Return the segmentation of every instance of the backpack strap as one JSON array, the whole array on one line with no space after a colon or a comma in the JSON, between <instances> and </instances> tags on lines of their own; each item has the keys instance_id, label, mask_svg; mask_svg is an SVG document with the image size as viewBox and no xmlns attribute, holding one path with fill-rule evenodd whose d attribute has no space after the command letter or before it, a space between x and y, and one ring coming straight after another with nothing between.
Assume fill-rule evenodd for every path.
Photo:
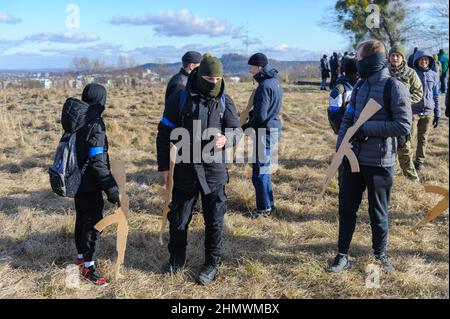
<instances>
[{"instance_id":1,"label":"backpack strap","mask_svg":"<svg viewBox=\"0 0 450 319\"><path fill-rule=\"evenodd\" d=\"M383 100L384 106L391 119L393 118L392 110L391 105L392 101L391 100L392 89L396 81L394 77L389 77L386 82L383 93Z\"/></svg>"},{"instance_id":2,"label":"backpack strap","mask_svg":"<svg viewBox=\"0 0 450 319\"><path fill-rule=\"evenodd\" d=\"M360 80L358 80L358 81L353 89L351 101L350 99L350 107L354 109L356 105L356 98L358 93L360 89L364 83L364 81Z\"/></svg>"}]
</instances>

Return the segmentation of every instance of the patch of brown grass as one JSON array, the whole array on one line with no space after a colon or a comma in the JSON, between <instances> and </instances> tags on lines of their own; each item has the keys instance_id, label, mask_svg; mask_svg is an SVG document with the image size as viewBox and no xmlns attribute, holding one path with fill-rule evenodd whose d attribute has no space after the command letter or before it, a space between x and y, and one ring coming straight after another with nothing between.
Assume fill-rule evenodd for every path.
<instances>
[{"instance_id":1,"label":"patch of brown grass","mask_svg":"<svg viewBox=\"0 0 450 319\"><path fill-rule=\"evenodd\" d=\"M108 289L96 288L82 282L78 290L65 287L66 267L76 255L73 241L74 211L73 201L58 198L51 193L46 172L61 134L59 119L62 105L67 97L81 94L72 90L3 90L0 99L0 262L0 298L448 298L449 259L448 250L448 214L442 216L419 231L415 237L408 230L439 200L438 196L424 194L422 187L400 176L396 177L391 203L389 252L398 272L391 276L381 275L381 289L366 289L366 265L374 262L370 254L371 241L366 199L361 206L360 216L351 251L354 269L340 276L326 272L326 266L334 258L337 236L337 181L333 180L323 202L315 200L333 152L335 140L326 118L327 95L316 89L286 86L282 116L284 127L278 168L273 176L274 189L278 210L274 216L256 221L247 218L242 214L255 208L250 166L241 164L230 167L231 179L227 189L229 205L224 236L224 263L217 281L208 288L195 285L195 276L203 261L203 245L204 231L202 215L195 215L190 228L187 266L185 271L172 278L160 276L160 269L168 258L167 248L157 244L162 200L159 195L155 140L157 126L163 110L164 88L110 90L105 120L107 125L112 157L126 161L128 177L127 189L131 199L129 221L130 229L125 264L122 270L127 279L113 283ZM422 175L423 182L448 186L448 119L443 119L442 126L431 133L428 166ZM115 249L115 228L106 231L99 242L97 255L100 266L109 278L114 275ZM231 85L227 88L241 111L245 107L252 88L251 84ZM113 208L107 204L106 212Z\"/></svg>"}]
</instances>

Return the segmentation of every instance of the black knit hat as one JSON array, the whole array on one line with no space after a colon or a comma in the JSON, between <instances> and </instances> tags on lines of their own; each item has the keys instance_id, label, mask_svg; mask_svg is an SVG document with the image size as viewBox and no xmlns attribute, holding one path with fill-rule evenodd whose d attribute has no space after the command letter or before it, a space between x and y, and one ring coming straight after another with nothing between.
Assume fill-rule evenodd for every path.
<instances>
[{"instance_id":1,"label":"black knit hat","mask_svg":"<svg viewBox=\"0 0 450 319\"><path fill-rule=\"evenodd\" d=\"M198 52L194 51L189 51L185 53L185 54L182 58L182 62L186 64L191 64L189 63L198 64L202 61L202 54Z\"/></svg>"},{"instance_id":2,"label":"black knit hat","mask_svg":"<svg viewBox=\"0 0 450 319\"><path fill-rule=\"evenodd\" d=\"M249 65L254 66L264 67L268 65L268 59L265 54L259 53L255 53L257 54L252 55L249 60L248 63Z\"/></svg>"}]
</instances>

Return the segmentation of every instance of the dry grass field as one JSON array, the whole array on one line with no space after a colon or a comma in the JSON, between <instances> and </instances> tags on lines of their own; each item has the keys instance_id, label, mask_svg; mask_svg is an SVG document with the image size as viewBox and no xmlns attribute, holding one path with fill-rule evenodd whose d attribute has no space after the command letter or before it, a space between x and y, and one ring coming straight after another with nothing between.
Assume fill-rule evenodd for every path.
<instances>
[{"instance_id":1,"label":"dry grass field","mask_svg":"<svg viewBox=\"0 0 450 319\"><path fill-rule=\"evenodd\" d=\"M381 288L366 289L366 266L374 262L371 256L371 240L367 209L367 199L363 202L350 254L355 268L342 275L329 274L325 269L335 255L338 228L337 217L338 194L337 181L333 180L324 200L318 204L315 199L333 152L336 138L329 127L326 116L327 94L314 87L285 86L284 104L282 114L284 125L283 141L280 148L280 165L273 177L277 208L275 216L254 221L242 215L255 206L249 166L240 165L230 166L231 180L228 186L229 208L225 223L224 263L217 281L207 288L195 285L195 276L203 261L203 221L201 215L194 215L189 236L187 271L172 278L162 276L159 271L168 258L167 248L159 245L158 238L162 200L160 196L156 160L156 128L162 114L164 87L156 86L151 88L110 90L104 119L107 125L112 157L126 161L130 205L128 246L123 272L127 279L113 283L107 288L98 288L82 282L78 289L65 288L66 266L75 258L73 201L56 197L50 190L46 169L51 164L56 146L62 133L59 121L61 108L66 98L81 95L75 90L5 90L0 92L0 298L299 298L449 298L449 243L448 212L421 230L416 237L409 230L440 200L439 196L424 194L423 187L400 176L395 178L390 214L389 255L398 272L388 276L381 273ZM429 149L429 161L421 176L422 182L449 187L449 122L444 118L440 127L432 132ZM97 255L99 266L110 279L114 275L115 249L115 227L105 232L99 242ZM252 90L250 84L228 86L228 92L242 111ZM113 207L107 204L106 209L109 213Z\"/></svg>"}]
</instances>

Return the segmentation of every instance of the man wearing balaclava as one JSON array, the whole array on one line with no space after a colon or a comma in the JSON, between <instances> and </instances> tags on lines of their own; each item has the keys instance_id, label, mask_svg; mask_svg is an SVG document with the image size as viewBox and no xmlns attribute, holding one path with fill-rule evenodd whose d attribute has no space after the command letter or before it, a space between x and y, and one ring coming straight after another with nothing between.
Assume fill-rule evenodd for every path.
<instances>
[{"instance_id":1,"label":"man wearing balaclava","mask_svg":"<svg viewBox=\"0 0 450 319\"><path fill-rule=\"evenodd\" d=\"M197 282L202 285L209 285L216 277L220 266L223 247L222 240L224 217L227 207L227 198L225 192L225 186L228 182L228 173L223 150L225 146L235 145L236 140L227 139L224 134L226 129L236 129L241 132L240 121L234 104L231 98L225 93L225 84L223 78L223 67L220 60L206 53L200 64L190 75L185 89L171 95L166 103L164 113L158 128L157 143L157 152L158 168L164 185L168 186L170 155L170 142L175 143L180 151L174 174L174 185L168 218L170 225L169 230L170 238L168 247L171 259L162 272L172 275L184 267L186 263L187 234L192 215L193 207L200 192L205 224L205 262L197 278ZM171 140L171 132L174 138L181 136L178 140Z\"/></svg>"},{"instance_id":2,"label":"man wearing balaclava","mask_svg":"<svg viewBox=\"0 0 450 319\"><path fill-rule=\"evenodd\" d=\"M106 286L109 282L99 273L94 261L95 248L98 237L98 232L94 227L103 217L104 200L101 192L105 191L109 202L120 205L118 186L110 170L108 151L108 143L105 124L102 117L105 107L107 95L106 89L102 86L97 84L90 84L85 87L82 96L82 101L72 98L67 100L61 121L66 133L76 133L76 145L78 165L81 170L87 163L87 166L77 193L75 197L76 221L75 226L75 242L78 253L76 264L82 268L81 274L83 278L98 286Z\"/></svg>"},{"instance_id":3,"label":"man wearing balaclava","mask_svg":"<svg viewBox=\"0 0 450 319\"><path fill-rule=\"evenodd\" d=\"M355 230L358 210L361 203L363 194L366 190L369 204L369 214L372 233L372 248L375 259L386 273L391 273L395 271L387 256L388 228L388 210L396 160L397 138L409 134L412 121L412 112L409 91L403 83L390 76L387 66L385 46L378 40L367 40L358 45L357 60L357 68L361 79L358 85L359 89L353 91L352 105L347 108L340 130L337 144L339 148L348 129L356 123L369 100L373 99L382 106L382 109L366 122L354 135L351 141L352 147L360 166L360 173L352 173L350 165L347 159L342 163L339 190L339 227L338 254L328 270L337 273L352 268L348 257L351 241ZM391 92L386 100L385 91L389 85Z\"/></svg>"}]
</instances>

